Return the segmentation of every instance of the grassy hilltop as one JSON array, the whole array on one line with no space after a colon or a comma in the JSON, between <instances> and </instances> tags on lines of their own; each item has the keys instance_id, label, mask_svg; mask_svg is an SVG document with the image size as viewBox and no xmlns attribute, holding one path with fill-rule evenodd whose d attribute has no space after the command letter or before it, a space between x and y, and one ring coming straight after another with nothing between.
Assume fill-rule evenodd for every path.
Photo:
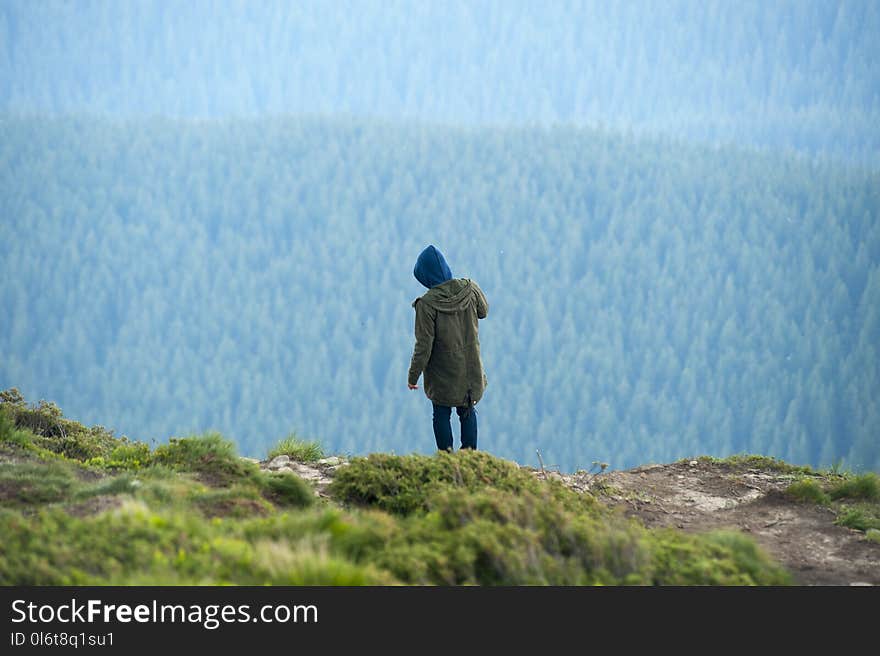
<instances>
[{"instance_id":1,"label":"grassy hilltop","mask_svg":"<svg viewBox=\"0 0 880 656\"><path fill-rule=\"evenodd\" d=\"M28 405L14 389L0 395L0 532L4 536L0 559L0 585L101 584L274 584L278 585L497 584L786 584L792 577L743 534L729 531L689 534L673 528L651 529L602 503L601 495L573 490L557 480L543 480L514 463L480 452L416 456L370 455L338 468L324 496L295 474L264 471L257 463L238 457L233 444L214 433L176 439L153 449L97 426L90 428L64 417L55 404ZM800 482L795 492L823 503L858 495L862 531L878 527L877 476L839 477L834 490L813 482ZM320 457L320 450L292 443L277 449L304 458Z\"/></svg>"}]
</instances>

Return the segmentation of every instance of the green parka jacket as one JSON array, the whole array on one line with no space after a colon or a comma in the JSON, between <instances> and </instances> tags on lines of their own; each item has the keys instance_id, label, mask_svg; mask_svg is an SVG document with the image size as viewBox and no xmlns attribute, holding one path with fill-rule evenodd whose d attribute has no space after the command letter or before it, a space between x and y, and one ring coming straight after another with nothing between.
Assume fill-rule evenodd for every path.
<instances>
[{"instance_id":1,"label":"green parka jacket","mask_svg":"<svg viewBox=\"0 0 880 656\"><path fill-rule=\"evenodd\" d=\"M488 302L481 288L471 279L451 279L432 288L412 303L415 310L415 345L408 377L410 385L416 385L420 375L424 372L424 390L427 397L435 404L448 406L469 407L481 400L487 381L481 360L477 321L488 315Z\"/></svg>"}]
</instances>

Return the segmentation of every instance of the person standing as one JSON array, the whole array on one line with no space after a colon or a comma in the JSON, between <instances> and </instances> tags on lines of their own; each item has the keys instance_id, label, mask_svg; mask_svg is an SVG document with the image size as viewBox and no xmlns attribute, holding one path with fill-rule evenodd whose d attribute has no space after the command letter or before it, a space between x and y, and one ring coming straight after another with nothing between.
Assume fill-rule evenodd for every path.
<instances>
[{"instance_id":1,"label":"person standing","mask_svg":"<svg viewBox=\"0 0 880 656\"><path fill-rule=\"evenodd\" d=\"M412 304L415 309L415 344L408 376L409 390L417 390L419 377L424 374L424 392L433 405L433 428L438 450L453 450L453 439L450 421L452 408L455 408L461 424L461 449L476 449L478 429L475 406L483 396L487 381L481 360L477 321L488 316L488 303L484 294L475 281L465 278L455 279L442 252L431 244L420 253L414 268L414 277L429 290Z\"/></svg>"}]
</instances>

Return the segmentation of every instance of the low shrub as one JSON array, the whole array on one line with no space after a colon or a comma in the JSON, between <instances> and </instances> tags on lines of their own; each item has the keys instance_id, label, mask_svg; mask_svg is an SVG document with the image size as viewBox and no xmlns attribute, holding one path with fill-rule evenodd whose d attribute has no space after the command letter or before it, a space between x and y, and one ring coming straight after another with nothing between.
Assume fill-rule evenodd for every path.
<instances>
[{"instance_id":1,"label":"low shrub","mask_svg":"<svg viewBox=\"0 0 880 656\"><path fill-rule=\"evenodd\" d=\"M256 465L238 457L234 444L215 432L208 432L201 435L182 438L171 438L169 442L156 448L153 454L153 461L158 464L167 466L178 471L196 472L207 483L219 486L227 486L238 480L255 477L259 470Z\"/></svg>"},{"instance_id":2,"label":"low shrub","mask_svg":"<svg viewBox=\"0 0 880 656\"><path fill-rule=\"evenodd\" d=\"M710 456L699 456L698 461L724 465L738 470L747 469L755 469L795 474L812 474L814 469L805 465L794 465L777 458L770 456L750 454L735 454L722 458L717 458Z\"/></svg>"},{"instance_id":3,"label":"low shrub","mask_svg":"<svg viewBox=\"0 0 880 656\"><path fill-rule=\"evenodd\" d=\"M430 512L413 514L400 520L400 529L375 541L368 550L370 560L387 569L403 582L412 584L547 585L610 584L623 581L646 582L645 572L649 557L640 541L644 531L622 518L602 518L569 510L547 490L542 494L529 491L516 492L488 488L476 491L449 488L439 491L431 501Z\"/></svg>"},{"instance_id":4,"label":"low shrub","mask_svg":"<svg viewBox=\"0 0 880 656\"><path fill-rule=\"evenodd\" d=\"M137 467L147 463L149 456L149 447L143 443L130 441L125 437L115 437L113 433L102 426L87 427L75 421L63 417L62 411L56 404L42 400L37 404L29 406L16 388L11 388L0 393L0 441L11 442L35 452L52 453L68 459L93 465L126 468Z\"/></svg>"},{"instance_id":5,"label":"low shrub","mask_svg":"<svg viewBox=\"0 0 880 656\"><path fill-rule=\"evenodd\" d=\"M829 497L816 482L810 479L804 479L793 483L786 488L785 493L790 498L803 502L813 503L826 506L829 502Z\"/></svg>"},{"instance_id":6,"label":"low shrub","mask_svg":"<svg viewBox=\"0 0 880 656\"><path fill-rule=\"evenodd\" d=\"M880 476L871 472L846 478L837 484L830 490L829 495L833 500L844 499L876 500L880 499Z\"/></svg>"},{"instance_id":7,"label":"low shrub","mask_svg":"<svg viewBox=\"0 0 880 656\"><path fill-rule=\"evenodd\" d=\"M6 406L0 404L0 443L10 444L24 448L30 448L32 444L32 434L28 431L22 430L16 427L13 412Z\"/></svg>"},{"instance_id":8,"label":"low shrub","mask_svg":"<svg viewBox=\"0 0 880 656\"><path fill-rule=\"evenodd\" d=\"M300 477L290 473L270 473L262 472L258 480L264 496L278 506L304 508L310 506L314 502L315 496L314 492L310 485Z\"/></svg>"},{"instance_id":9,"label":"low shrub","mask_svg":"<svg viewBox=\"0 0 880 656\"><path fill-rule=\"evenodd\" d=\"M148 445L140 442L129 442L117 445L110 453L106 464L110 468L132 470L136 471L153 463L153 455Z\"/></svg>"},{"instance_id":10,"label":"low shrub","mask_svg":"<svg viewBox=\"0 0 880 656\"><path fill-rule=\"evenodd\" d=\"M786 585L791 583L791 576L762 552L749 537L733 532L715 532L703 535L690 535L666 529L654 532L648 540L652 554L652 583L659 585Z\"/></svg>"},{"instance_id":11,"label":"low shrub","mask_svg":"<svg viewBox=\"0 0 880 656\"><path fill-rule=\"evenodd\" d=\"M459 488L470 491L476 491L487 487L516 493L549 491L551 495L569 507L585 512L600 512L600 507L592 497L571 491L555 481L541 481L514 463L492 456L484 452L466 450L454 453L442 452L432 456L416 455L399 456L376 454L361 458L353 458L348 465L336 471L334 480L328 489L333 497L344 503L378 508L398 515L407 515L417 511L428 511L436 494L447 488Z\"/></svg>"}]
</instances>

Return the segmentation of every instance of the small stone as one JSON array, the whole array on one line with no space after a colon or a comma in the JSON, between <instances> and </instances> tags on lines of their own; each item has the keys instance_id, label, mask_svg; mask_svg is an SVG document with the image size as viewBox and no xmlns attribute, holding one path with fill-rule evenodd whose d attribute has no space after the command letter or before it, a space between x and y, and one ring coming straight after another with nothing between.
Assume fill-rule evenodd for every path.
<instances>
[{"instance_id":1,"label":"small stone","mask_svg":"<svg viewBox=\"0 0 880 656\"><path fill-rule=\"evenodd\" d=\"M340 457L334 456L330 456L317 460L317 464L322 465L331 466L335 466L340 465L342 461Z\"/></svg>"},{"instance_id":2,"label":"small stone","mask_svg":"<svg viewBox=\"0 0 880 656\"><path fill-rule=\"evenodd\" d=\"M240 456L240 459L254 464L260 464L260 460L255 458Z\"/></svg>"},{"instance_id":3,"label":"small stone","mask_svg":"<svg viewBox=\"0 0 880 656\"><path fill-rule=\"evenodd\" d=\"M689 466L691 467L695 467L698 465L698 461L696 460L692 460L689 462Z\"/></svg>"},{"instance_id":4,"label":"small stone","mask_svg":"<svg viewBox=\"0 0 880 656\"><path fill-rule=\"evenodd\" d=\"M268 467L270 469L278 469L289 464L290 462L290 457L287 455L279 455L274 458L269 462Z\"/></svg>"},{"instance_id":5,"label":"small stone","mask_svg":"<svg viewBox=\"0 0 880 656\"><path fill-rule=\"evenodd\" d=\"M320 470L302 463L292 462L291 466L296 474L305 480L314 481L318 481L324 478L324 476Z\"/></svg>"}]
</instances>

